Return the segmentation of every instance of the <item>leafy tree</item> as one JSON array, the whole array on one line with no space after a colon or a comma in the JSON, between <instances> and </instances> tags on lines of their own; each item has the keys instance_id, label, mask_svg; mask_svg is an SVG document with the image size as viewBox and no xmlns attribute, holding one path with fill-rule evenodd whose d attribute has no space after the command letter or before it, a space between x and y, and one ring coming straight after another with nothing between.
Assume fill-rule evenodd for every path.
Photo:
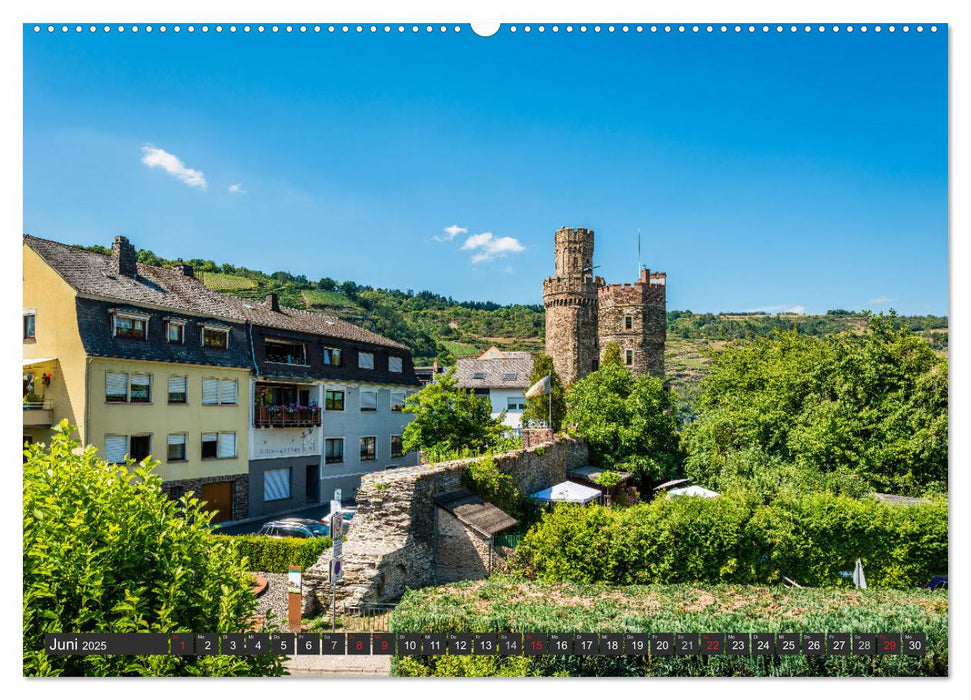
<instances>
[{"instance_id":1,"label":"leafy tree","mask_svg":"<svg viewBox=\"0 0 971 700\"><path fill-rule=\"evenodd\" d=\"M687 428L686 439L691 454L687 464L688 474L716 489L749 481L760 482L772 492L791 486L852 494L871 490L910 494L947 489L947 359L939 358L925 341L889 315L870 318L865 332L813 338L791 330L727 349L712 364L698 408L698 418Z\"/></svg>"},{"instance_id":2,"label":"leafy tree","mask_svg":"<svg viewBox=\"0 0 971 700\"><path fill-rule=\"evenodd\" d=\"M477 453L484 453L497 444L506 429L503 424L504 412L497 418L491 418L491 406L488 401L475 396L472 391L456 387L455 370L454 366L435 381L406 399L404 412L414 414L414 418L405 428L402 436L404 451L409 452L415 450L454 452L471 451Z\"/></svg>"},{"instance_id":3,"label":"leafy tree","mask_svg":"<svg viewBox=\"0 0 971 700\"><path fill-rule=\"evenodd\" d=\"M43 651L46 633L188 633L199 632L236 633L246 631L255 608L251 577L231 542L211 534L207 526L211 517L190 494L176 503L161 492L161 480L147 460L139 465L111 465L98 459L94 447L83 448L70 437L73 429L64 421L56 427L49 448L37 443L26 448L23 468L24 508L23 543L23 670L27 676L85 675L94 676L231 676L282 675L281 657L268 655L240 656L49 656Z\"/></svg>"},{"instance_id":4,"label":"leafy tree","mask_svg":"<svg viewBox=\"0 0 971 700\"><path fill-rule=\"evenodd\" d=\"M619 349L612 343L605 348L604 361L599 369L574 383L568 391L566 420L573 431L587 439L594 463L606 469L631 472L640 483L663 481L679 474L684 455L680 447L676 421L673 414L674 398L659 378L644 376L636 378L619 362Z\"/></svg>"},{"instance_id":5,"label":"leafy tree","mask_svg":"<svg viewBox=\"0 0 971 700\"><path fill-rule=\"evenodd\" d=\"M522 415L522 420L524 424L528 421L537 421L546 423L552 413L552 423L551 427L555 432L560 430L566 414L566 405L565 390L554 368L552 357L544 353L538 353L534 356L533 367L528 378L529 386L533 385L548 375L550 376L551 391L550 395L542 395L526 399L526 407Z\"/></svg>"}]
</instances>

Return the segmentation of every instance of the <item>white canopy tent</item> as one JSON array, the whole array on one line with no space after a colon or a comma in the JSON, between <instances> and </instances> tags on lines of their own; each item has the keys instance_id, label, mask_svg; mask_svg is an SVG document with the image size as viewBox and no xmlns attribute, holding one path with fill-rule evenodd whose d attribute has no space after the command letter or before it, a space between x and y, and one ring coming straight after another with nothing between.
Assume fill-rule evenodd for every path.
<instances>
[{"instance_id":1,"label":"white canopy tent","mask_svg":"<svg viewBox=\"0 0 971 700\"><path fill-rule=\"evenodd\" d=\"M602 491L580 484L567 481L531 494L532 499L545 503L555 503L564 502L584 504L600 499L602 495Z\"/></svg>"},{"instance_id":2,"label":"white canopy tent","mask_svg":"<svg viewBox=\"0 0 971 700\"><path fill-rule=\"evenodd\" d=\"M714 498L719 496L720 494L700 486L694 485L685 487L670 489L667 492L667 497L691 496L707 498Z\"/></svg>"}]
</instances>

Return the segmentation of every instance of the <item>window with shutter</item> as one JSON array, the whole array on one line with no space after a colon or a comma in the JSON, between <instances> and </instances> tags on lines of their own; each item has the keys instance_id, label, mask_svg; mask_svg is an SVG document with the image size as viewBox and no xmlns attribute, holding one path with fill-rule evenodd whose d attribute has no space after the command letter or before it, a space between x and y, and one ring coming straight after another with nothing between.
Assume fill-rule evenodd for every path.
<instances>
[{"instance_id":1,"label":"window with shutter","mask_svg":"<svg viewBox=\"0 0 971 700\"><path fill-rule=\"evenodd\" d=\"M223 459L232 458L236 458L236 433L220 433L218 440L218 458Z\"/></svg>"},{"instance_id":2,"label":"window with shutter","mask_svg":"<svg viewBox=\"0 0 971 700\"><path fill-rule=\"evenodd\" d=\"M405 392L403 391L392 390L390 393L390 410L393 412L402 412L405 404Z\"/></svg>"},{"instance_id":3,"label":"window with shutter","mask_svg":"<svg viewBox=\"0 0 971 700\"><path fill-rule=\"evenodd\" d=\"M390 372L400 373L403 371L402 366L403 368L402 357L397 357L391 356L388 360Z\"/></svg>"},{"instance_id":4,"label":"window with shutter","mask_svg":"<svg viewBox=\"0 0 971 700\"><path fill-rule=\"evenodd\" d=\"M377 412L377 391L366 391L362 390L360 393L360 410L363 412Z\"/></svg>"},{"instance_id":5,"label":"window with shutter","mask_svg":"<svg viewBox=\"0 0 971 700\"><path fill-rule=\"evenodd\" d=\"M202 450L202 459L215 459L218 455L217 445L218 441L218 435L215 433L203 433L201 442Z\"/></svg>"},{"instance_id":6,"label":"window with shutter","mask_svg":"<svg viewBox=\"0 0 971 700\"><path fill-rule=\"evenodd\" d=\"M128 376L126 373L106 372L106 388L105 397L107 402L127 402L128 393Z\"/></svg>"},{"instance_id":7,"label":"window with shutter","mask_svg":"<svg viewBox=\"0 0 971 700\"><path fill-rule=\"evenodd\" d=\"M151 375L132 375L130 382L130 403L149 403L151 400Z\"/></svg>"},{"instance_id":8,"label":"window with shutter","mask_svg":"<svg viewBox=\"0 0 971 700\"><path fill-rule=\"evenodd\" d=\"M105 439L105 459L110 463L123 463L128 450L128 438L124 435L107 435Z\"/></svg>"},{"instance_id":9,"label":"window with shutter","mask_svg":"<svg viewBox=\"0 0 971 700\"><path fill-rule=\"evenodd\" d=\"M374 369L374 354L367 352L358 352L358 364L359 368L366 369Z\"/></svg>"},{"instance_id":10,"label":"window with shutter","mask_svg":"<svg viewBox=\"0 0 971 700\"><path fill-rule=\"evenodd\" d=\"M170 377L168 381L168 403L173 404L183 404L187 403L187 377Z\"/></svg>"},{"instance_id":11,"label":"window with shutter","mask_svg":"<svg viewBox=\"0 0 971 700\"><path fill-rule=\"evenodd\" d=\"M223 379L221 382L221 394L220 403L235 405L237 402L237 380L231 380Z\"/></svg>"},{"instance_id":12,"label":"window with shutter","mask_svg":"<svg viewBox=\"0 0 971 700\"><path fill-rule=\"evenodd\" d=\"M186 449L187 437L184 432L179 434L169 434L167 440L167 461L171 462L182 461L186 461Z\"/></svg>"},{"instance_id":13,"label":"window with shutter","mask_svg":"<svg viewBox=\"0 0 971 700\"><path fill-rule=\"evenodd\" d=\"M215 405L219 403L219 379L203 379L202 384L202 403L205 405Z\"/></svg>"},{"instance_id":14,"label":"window with shutter","mask_svg":"<svg viewBox=\"0 0 971 700\"><path fill-rule=\"evenodd\" d=\"M288 499L290 496L290 468L281 468L268 470L264 474L264 501L270 501Z\"/></svg>"}]
</instances>

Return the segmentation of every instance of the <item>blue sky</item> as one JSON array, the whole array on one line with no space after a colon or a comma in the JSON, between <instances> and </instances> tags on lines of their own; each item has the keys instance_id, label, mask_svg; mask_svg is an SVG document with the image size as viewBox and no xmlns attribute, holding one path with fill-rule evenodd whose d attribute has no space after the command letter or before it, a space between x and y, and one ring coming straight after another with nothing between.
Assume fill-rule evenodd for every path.
<instances>
[{"instance_id":1,"label":"blue sky","mask_svg":"<svg viewBox=\"0 0 971 700\"><path fill-rule=\"evenodd\" d=\"M552 273L552 232L564 225L596 229L596 262L609 282L632 281L637 275L637 228L641 229L644 265L668 272L668 308L704 311L863 308L947 314L947 37L945 32L821 33L522 33L477 37L466 26L461 33L204 33L24 32L24 232L66 242L108 244L117 233L166 257L196 257L393 288L430 290L462 299L539 303L542 278Z\"/></svg>"}]
</instances>

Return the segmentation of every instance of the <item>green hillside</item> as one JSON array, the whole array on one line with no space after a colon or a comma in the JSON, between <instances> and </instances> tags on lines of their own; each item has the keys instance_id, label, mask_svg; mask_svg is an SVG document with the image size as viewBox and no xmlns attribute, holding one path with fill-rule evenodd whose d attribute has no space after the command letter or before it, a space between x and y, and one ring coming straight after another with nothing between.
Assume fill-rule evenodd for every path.
<instances>
[{"instance_id":1,"label":"green hillside","mask_svg":"<svg viewBox=\"0 0 971 700\"><path fill-rule=\"evenodd\" d=\"M262 300L268 292L276 292L282 305L332 314L410 346L417 364L430 363L433 358L450 365L456 357L474 355L493 345L505 350L541 351L544 345L544 310L541 304L502 305L486 301L460 301L428 291L380 289L325 277L316 280L282 271L268 273L209 260L193 259L183 261L192 265L198 277L210 288L246 299ZM667 314L666 375L683 399L691 400L713 354L729 342L747 340L796 327L803 334L818 336L844 332L860 332L869 313L837 309L821 315L730 313L696 313L674 310ZM946 352L948 341L948 324L946 316L895 317L895 325L906 324L925 338L936 351ZM163 259L148 249L138 251L139 262L167 267L182 261ZM87 249L109 254L108 248L92 246Z\"/></svg>"}]
</instances>

